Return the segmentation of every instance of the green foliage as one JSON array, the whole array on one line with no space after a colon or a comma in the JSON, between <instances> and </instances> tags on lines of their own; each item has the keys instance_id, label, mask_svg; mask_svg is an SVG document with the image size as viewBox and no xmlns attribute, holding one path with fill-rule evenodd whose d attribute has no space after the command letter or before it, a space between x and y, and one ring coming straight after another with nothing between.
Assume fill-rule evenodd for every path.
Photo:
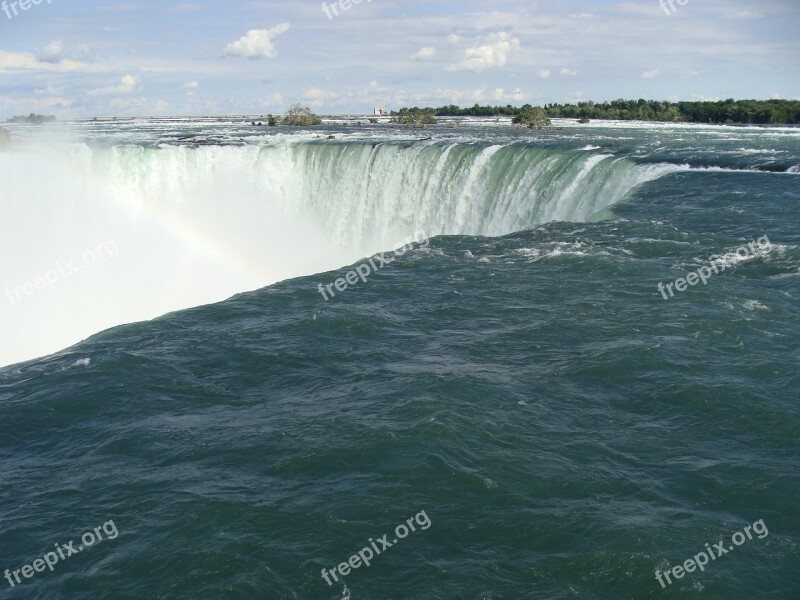
<instances>
[{"instance_id":1,"label":"green foliage","mask_svg":"<svg viewBox=\"0 0 800 600\"><path fill-rule=\"evenodd\" d=\"M311 112L310 108L303 106L299 103L290 107L290 108L282 122L284 125L297 126L309 126L320 125L322 122L320 118L315 114Z\"/></svg>"},{"instance_id":2,"label":"green foliage","mask_svg":"<svg viewBox=\"0 0 800 600\"><path fill-rule=\"evenodd\" d=\"M433 125L438 123L435 117L432 109L422 109L416 107L409 109L405 108L394 114L391 120L391 123L406 125L416 127L424 127L428 125Z\"/></svg>"},{"instance_id":3,"label":"green foliage","mask_svg":"<svg viewBox=\"0 0 800 600\"><path fill-rule=\"evenodd\" d=\"M551 125L551 122L544 110L541 108L529 108L531 109L526 109L517 114L512 121L515 124L520 124L532 129L540 130L547 126Z\"/></svg>"},{"instance_id":4,"label":"green foliage","mask_svg":"<svg viewBox=\"0 0 800 600\"><path fill-rule=\"evenodd\" d=\"M12 123L20 123L41 124L56 121L56 117L52 116L38 115L34 113L30 113L30 115L26 116L15 116L7 120L7 122Z\"/></svg>"},{"instance_id":5,"label":"green foliage","mask_svg":"<svg viewBox=\"0 0 800 600\"><path fill-rule=\"evenodd\" d=\"M444 106L434 109L423 109L431 112L436 116L477 116L486 117L509 116L515 116L519 113L521 109L515 108L510 105L503 107L481 106L476 103L473 107L467 108L461 108L455 105L450 105ZM532 108L528 105L525 106Z\"/></svg>"},{"instance_id":6,"label":"green foliage","mask_svg":"<svg viewBox=\"0 0 800 600\"><path fill-rule=\"evenodd\" d=\"M621 99L603 103L583 102L575 104L547 104L542 108L548 118L631 120L727 124L800 124L800 101L778 100L729 100L717 102L676 102ZM421 108L403 109L394 114L401 116L414 112L423 112L436 116L468 116L495 117L506 116L517 117L522 113L531 111L534 107L527 104L517 109L509 105L492 107L476 105L469 108L462 108L455 105L449 105L436 108Z\"/></svg>"},{"instance_id":7,"label":"green foliage","mask_svg":"<svg viewBox=\"0 0 800 600\"><path fill-rule=\"evenodd\" d=\"M277 122L275 118L272 114L269 114L268 117L268 124L271 128L272 127L276 126Z\"/></svg>"}]
</instances>

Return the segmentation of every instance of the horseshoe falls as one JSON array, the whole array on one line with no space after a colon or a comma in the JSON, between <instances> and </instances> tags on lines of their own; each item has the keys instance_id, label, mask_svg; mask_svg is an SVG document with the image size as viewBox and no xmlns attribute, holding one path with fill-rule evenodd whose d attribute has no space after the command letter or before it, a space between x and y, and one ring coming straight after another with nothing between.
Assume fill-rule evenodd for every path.
<instances>
[{"instance_id":1,"label":"horseshoe falls","mask_svg":"<svg viewBox=\"0 0 800 600\"><path fill-rule=\"evenodd\" d=\"M433 142L355 141L328 143L284 137L255 144L202 146L128 144L109 147L76 142L53 146L34 143L0 156L3 255L16 257L4 265L2 327L15 341L0 351L0 365L51 353L111 326L154 318L167 312L212 303L286 279L329 270L394 246L410 234L500 236L551 221L583 222L625 198L637 186L676 169L673 165L643 165L605 151L539 147L523 142L437 141Z\"/></svg>"},{"instance_id":2,"label":"horseshoe falls","mask_svg":"<svg viewBox=\"0 0 800 600\"><path fill-rule=\"evenodd\" d=\"M341 600L723 598L798 598L800 407L800 128L558 121L546 131L529 132L492 119L451 119L424 131L332 120L312 129L259 128L229 117L8 125L11 141L0 159L0 598L86 600L164 598Z\"/></svg>"}]
</instances>

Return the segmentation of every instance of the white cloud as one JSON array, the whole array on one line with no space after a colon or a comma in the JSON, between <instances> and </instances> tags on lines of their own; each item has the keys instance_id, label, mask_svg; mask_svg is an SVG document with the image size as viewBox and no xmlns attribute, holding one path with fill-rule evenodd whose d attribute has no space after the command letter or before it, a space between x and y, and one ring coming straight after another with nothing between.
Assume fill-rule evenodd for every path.
<instances>
[{"instance_id":1,"label":"white cloud","mask_svg":"<svg viewBox=\"0 0 800 600\"><path fill-rule=\"evenodd\" d=\"M68 108L74 104L74 100L61 97L35 98L23 98L15 99L8 97L0 96L0 108L10 109L23 114L27 114L32 111L35 112L40 112L57 107Z\"/></svg>"},{"instance_id":2,"label":"white cloud","mask_svg":"<svg viewBox=\"0 0 800 600\"><path fill-rule=\"evenodd\" d=\"M436 55L437 51L435 47L424 47L410 57L414 60L423 60L427 59L432 58Z\"/></svg>"},{"instance_id":3,"label":"white cloud","mask_svg":"<svg viewBox=\"0 0 800 600\"><path fill-rule=\"evenodd\" d=\"M449 35L446 38L448 42L452 44L456 44L460 42L462 38L460 35L453 33Z\"/></svg>"},{"instance_id":4,"label":"white cloud","mask_svg":"<svg viewBox=\"0 0 800 600\"><path fill-rule=\"evenodd\" d=\"M37 70L53 72L97 72L105 70L99 66L86 64L72 59L64 58L55 63L42 61L28 53L23 53L7 52L0 49L0 74L20 70Z\"/></svg>"},{"instance_id":5,"label":"white cloud","mask_svg":"<svg viewBox=\"0 0 800 600\"><path fill-rule=\"evenodd\" d=\"M91 62L95 61L95 53L93 49L86 45L81 45L74 48L69 51L66 51L63 44L60 40L54 40L41 49L37 56L37 61L45 63L56 64L69 60Z\"/></svg>"},{"instance_id":6,"label":"white cloud","mask_svg":"<svg viewBox=\"0 0 800 600\"><path fill-rule=\"evenodd\" d=\"M494 93L494 100L500 102L520 102L524 100L526 96L524 92L518 88L511 92L506 93L503 88L497 88Z\"/></svg>"},{"instance_id":7,"label":"white cloud","mask_svg":"<svg viewBox=\"0 0 800 600\"><path fill-rule=\"evenodd\" d=\"M224 56L242 57L254 59L274 57L277 53L273 43L274 38L286 32L290 27L290 23L286 22L278 25L270 29L252 30L248 31L245 36L234 42L229 43L224 50Z\"/></svg>"},{"instance_id":8,"label":"white cloud","mask_svg":"<svg viewBox=\"0 0 800 600\"><path fill-rule=\"evenodd\" d=\"M65 91L65 87L61 86L54 86L49 84L42 88L38 88L33 91L38 95L54 95L63 93Z\"/></svg>"},{"instance_id":9,"label":"white cloud","mask_svg":"<svg viewBox=\"0 0 800 600\"><path fill-rule=\"evenodd\" d=\"M436 97L445 99L453 104L461 104L465 101L471 103L479 103L485 100L485 86L474 90L446 89L437 89L436 93Z\"/></svg>"},{"instance_id":10,"label":"white cloud","mask_svg":"<svg viewBox=\"0 0 800 600\"><path fill-rule=\"evenodd\" d=\"M551 76L551 71L547 69L543 69L538 72L538 75L543 79L549 79Z\"/></svg>"},{"instance_id":11,"label":"white cloud","mask_svg":"<svg viewBox=\"0 0 800 600\"><path fill-rule=\"evenodd\" d=\"M42 62L53 63L57 63L61 61L63 57L62 55L63 51L63 43L58 40L54 40L45 46L39 53L37 59Z\"/></svg>"},{"instance_id":12,"label":"white cloud","mask_svg":"<svg viewBox=\"0 0 800 600\"><path fill-rule=\"evenodd\" d=\"M79 45L76 50L68 53L68 58L70 58L81 61L92 62L95 60L95 50L87 45Z\"/></svg>"},{"instance_id":13,"label":"white cloud","mask_svg":"<svg viewBox=\"0 0 800 600\"><path fill-rule=\"evenodd\" d=\"M337 100L338 94L326 91L320 88L311 87L307 89L304 94L303 97L312 107L319 108L330 102Z\"/></svg>"},{"instance_id":14,"label":"white cloud","mask_svg":"<svg viewBox=\"0 0 800 600\"><path fill-rule=\"evenodd\" d=\"M129 74L122 77L119 85L95 89L88 92L88 95L96 96L99 95L118 95L129 94L133 92L139 82L137 78Z\"/></svg>"},{"instance_id":15,"label":"white cloud","mask_svg":"<svg viewBox=\"0 0 800 600\"><path fill-rule=\"evenodd\" d=\"M134 113L134 112L142 114L150 112L147 108L149 102L144 98L117 97L110 100L106 108L113 112L123 112Z\"/></svg>"},{"instance_id":16,"label":"white cloud","mask_svg":"<svg viewBox=\"0 0 800 600\"><path fill-rule=\"evenodd\" d=\"M651 71L647 71L642 74L642 78L647 79L653 79L659 75L661 73L657 70L653 70Z\"/></svg>"},{"instance_id":17,"label":"white cloud","mask_svg":"<svg viewBox=\"0 0 800 600\"><path fill-rule=\"evenodd\" d=\"M506 65L509 53L520 47L520 40L508 32L498 32L485 37L484 44L466 49L463 61L447 67L447 71L463 71L480 72L492 68L502 67Z\"/></svg>"},{"instance_id":18,"label":"white cloud","mask_svg":"<svg viewBox=\"0 0 800 600\"><path fill-rule=\"evenodd\" d=\"M186 83L182 86L182 88L187 89L195 89L199 88L199 84L198 82L193 80Z\"/></svg>"},{"instance_id":19,"label":"white cloud","mask_svg":"<svg viewBox=\"0 0 800 600\"><path fill-rule=\"evenodd\" d=\"M561 69L560 73L565 76L574 76L578 75L579 72L577 70L566 68L562 68L564 69Z\"/></svg>"},{"instance_id":20,"label":"white cloud","mask_svg":"<svg viewBox=\"0 0 800 600\"><path fill-rule=\"evenodd\" d=\"M267 107L276 106L281 106L286 104L285 98L283 94L277 92L270 95L270 96L263 100L263 105Z\"/></svg>"}]
</instances>

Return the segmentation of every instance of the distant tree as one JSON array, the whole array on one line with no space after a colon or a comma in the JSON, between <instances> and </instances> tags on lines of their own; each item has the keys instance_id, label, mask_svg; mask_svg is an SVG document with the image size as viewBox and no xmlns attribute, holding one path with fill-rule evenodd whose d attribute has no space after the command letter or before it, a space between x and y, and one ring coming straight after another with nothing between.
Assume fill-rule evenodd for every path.
<instances>
[{"instance_id":1,"label":"distant tree","mask_svg":"<svg viewBox=\"0 0 800 600\"><path fill-rule=\"evenodd\" d=\"M268 124L271 128L272 127L276 126L277 122L275 118L272 114L269 114L268 117Z\"/></svg>"},{"instance_id":2,"label":"distant tree","mask_svg":"<svg viewBox=\"0 0 800 600\"><path fill-rule=\"evenodd\" d=\"M581 102L577 104L548 104L540 109L548 118L638 120L670 122L769 124L800 124L800 100L728 100L717 102L679 102L617 99L610 102L597 103L591 102ZM447 105L434 109L402 108L394 114L396 123L417 124L417 116L421 119L426 115L437 116L507 116L516 115L515 123L526 124L523 116L535 110L529 103L519 108L508 106L488 107L477 104L469 108Z\"/></svg>"},{"instance_id":3,"label":"distant tree","mask_svg":"<svg viewBox=\"0 0 800 600\"><path fill-rule=\"evenodd\" d=\"M518 114L512 121L515 124L520 124L532 129L541 129L552 124L544 110L541 108L532 108L524 111Z\"/></svg>"},{"instance_id":4,"label":"distant tree","mask_svg":"<svg viewBox=\"0 0 800 600\"><path fill-rule=\"evenodd\" d=\"M56 121L56 117L52 116L38 115L34 113L31 113L27 116L15 116L7 120L7 122L14 123L28 123L37 125L51 122Z\"/></svg>"},{"instance_id":5,"label":"distant tree","mask_svg":"<svg viewBox=\"0 0 800 600\"><path fill-rule=\"evenodd\" d=\"M290 107L290 108L283 120L283 124L293 126L309 126L320 125L322 122L320 118L310 110L311 109L298 103Z\"/></svg>"},{"instance_id":6,"label":"distant tree","mask_svg":"<svg viewBox=\"0 0 800 600\"><path fill-rule=\"evenodd\" d=\"M414 109L401 110L399 114L393 117L391 121L392 123L405 125L422 128L431 125L437 124L437 119L435 118L433 109L426 109L412 108Z\"/></svg>"}]
</instances>

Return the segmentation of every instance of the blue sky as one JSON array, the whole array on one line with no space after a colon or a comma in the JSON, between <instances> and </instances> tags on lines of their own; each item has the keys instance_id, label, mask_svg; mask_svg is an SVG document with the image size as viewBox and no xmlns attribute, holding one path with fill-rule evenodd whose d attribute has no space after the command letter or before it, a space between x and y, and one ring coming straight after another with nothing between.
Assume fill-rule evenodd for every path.
<instances>
[{"instance_id":1,"label":"blue sky","mask_svg":"<svg viewBox=\"0 0 800 600\"><path fill-rule=\"evenodd\" d=\"M554 0L433 1L365 0L324 10L321 1L250 2L197 0L193 2L86 0L42 0L24 10L8 1L0 13L0 118L32 111L64 117L279 113L298 101L326 114L366 112L378 107L532 103L637 98L683 100L739 98L800 98L800 4L795 0L671 0L639 0L631 3L608 0Z\"/></svg>"}]
</instances>

